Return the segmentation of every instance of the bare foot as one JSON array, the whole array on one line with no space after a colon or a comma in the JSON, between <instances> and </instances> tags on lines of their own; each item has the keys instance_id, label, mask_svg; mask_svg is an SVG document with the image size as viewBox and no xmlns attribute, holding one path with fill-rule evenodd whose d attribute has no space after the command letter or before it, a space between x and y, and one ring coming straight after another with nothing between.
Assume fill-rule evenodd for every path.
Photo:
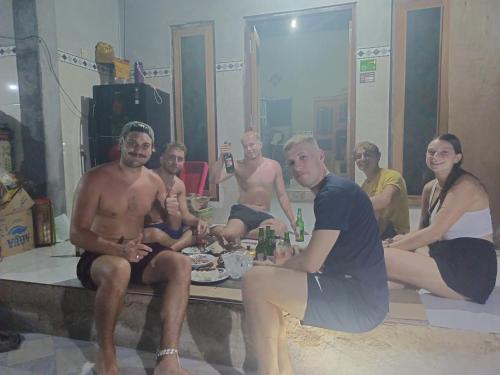
<instances>
[{"instance_id":1,"label":"bare foot","mask_svg":"<svg viewBox=\"0 0 500 375\"><path fill-rule=\"evenodd\" d=\"M180 367L180 363L177 355L166 355L156 364L153 375L190 375L186 370Z\"/></svg>"},{"instance_id":2,"label":"bare foot","mask_svg":"<svg viewBox=\"0 0 500 375\"><path fill-rule=\"evenodd\" d=\"M96 360L96 364L95 369L97 375L120 375L120 373L116 361L116 356L114 352L111 354L106 355L105 353L98 352Z\"/></svg>"}]
</instances>

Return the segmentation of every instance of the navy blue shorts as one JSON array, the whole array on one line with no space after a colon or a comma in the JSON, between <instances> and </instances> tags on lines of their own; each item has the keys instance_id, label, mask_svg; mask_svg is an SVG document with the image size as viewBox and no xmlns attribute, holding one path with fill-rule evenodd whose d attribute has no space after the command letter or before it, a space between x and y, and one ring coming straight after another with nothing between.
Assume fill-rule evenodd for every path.
<instances>
[{"instance_id":1,"label":"navy blue shorts","mask_svg":"<svg viewBox=\"0 0 500 375\"><path fill-rule=\"evenodd\" d=\"M327 276L323 274L313 274L307 273L308 293L306 311L302 324L346 332L358 333L370 331L380 324L386 316L387 310L366 301L362 288L358 280L351 277L346 277L342 275L336 276ZM381 306L385 305L383 304L381 300Z\"/></svg>"},{"instance_id":2,"label":"navy blue shorts","mask_svg":"<svg viewBox=\"0 0 500 375\"><path fill-rule=\"evenodd\" d=\"M183 225L178 229L171 229L168 225L168 224L164 222L160 222L160 223L149 224L144 227L147 228L155 228L159 229L164 232L173 239L179 239L182 235L189 227L184 225Z\"/></svg>"},{"instance_id":3,"label":"navy blue shorts","mask_svg":"<svg viewBox=\"0 0 500 375\"><path fill-rule=\"evenodd\" d=\"M81 256L77 265L77 277L85 288L92 290L97 290L97 286L91 278L91 268L94 261L103 254L93 252L85 250ZM154 250L150 253L149 253L137 263L131 263L131 276L130 281L136 283L142 283L142 277L144 270L154 257L163 251L167 250L165 247L159 244L146 244Z\"/></svg>"},{"instance_id":4,"label":"navy blue shorts","mask_svg":"<svg viewBox=\"0 0 500 375\"><path fill-rule=\"evenodd\" d=\"M429 255L435 260L442 278L449 287L474 302L484 304L495 287L497 271L497 261L496 254L493 243L484 239L472 238L455 238L457 239L439 241L429 245Z\"/></svg>"},{"instance_id":5,"label":"navy blue shorts","mask_svg":"<svg viewBox=\"0 0 500 375\"><path fill-rule=\"evenodd\" d=\"M261 211L256 210L244 205L240 204L236 204L231 207L230 215L228 220L237 219L243 222L246 226L247 231L250 231L254 229L259 227L262 222L269 219L273 219L273 216L268 213Z\"/></svg>"}]
</instances>

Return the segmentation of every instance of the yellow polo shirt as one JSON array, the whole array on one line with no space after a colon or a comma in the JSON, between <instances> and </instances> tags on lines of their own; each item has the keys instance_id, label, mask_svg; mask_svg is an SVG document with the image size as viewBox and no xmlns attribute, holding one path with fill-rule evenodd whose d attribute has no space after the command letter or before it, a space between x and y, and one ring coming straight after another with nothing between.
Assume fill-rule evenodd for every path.
<instances>
[{"instance_id":1,"label":"yellow polo shirt","mask_svg":"<svg viewBox=\"0 0 500 375\"><path fill-rule=\"evenodd\" d=\"M384 220L391 222L395 230L399 234L403 234L409 232L410 227L409 220L409 213L407 191L406 184L401 174L397 171L389 169L381 168L376 176L370 181L365 180L361 187L370 197L372 197L382 192L385 187L389 185L393 185L397 187L399 192L394 195L389 206L382 211L380 215Z\"/></svg>"}]
</instances>

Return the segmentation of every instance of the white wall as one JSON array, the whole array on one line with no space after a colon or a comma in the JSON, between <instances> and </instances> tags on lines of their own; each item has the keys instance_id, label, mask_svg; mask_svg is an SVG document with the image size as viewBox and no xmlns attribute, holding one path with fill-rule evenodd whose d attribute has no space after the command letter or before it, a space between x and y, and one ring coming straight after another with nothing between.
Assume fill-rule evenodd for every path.
<instances>
[{"instance_id":1,"label":"white wall","mask_svg":"<svg viewBox=\"0 0 500 375\"><path fill-rule=\"evenodd\" d=\"M112 45L117 57L122 57L122 50L120 18L122 14L118 0L88 0L84 1L72 0L55 0L57 24L56 25L58 49L94 61L94 49L97 42L106 41ZM64 166L65 170L65 177L67 212L71 214L74 191L82 173L80 149L81 140L80 135L81 128L79 115L63 92L60 92ZM58 66L60 83L81 112L81 97L92 97L92 86L99 84L98 73L84 68L59 61ZM53 61L57 61L57 58L53 57Z\"/></svg>"},{"instance_id":2,"label":"white wall","mask_svg":"<svg viewBox=\"0 0 500 375\"><path fill-rule=\"evenodd\" d=\"M58 49L86 58L94 59L94 51L96 43L100 41L105 41L109 43L113 46L115 52L115 56L121 57L123 48L121 35L122 33L120 19L124 17L118 0L55 0L55 4L57 24L56 24L58 44Z\"/></svg>"},{"instance_id":3,"label":"white wall","mask_svg":"<svg viewBox=\"0 0 500 375\"><path fill-rule=\"evenodd\" d=\"M377 69L374 83L360 83L359 72L359 60L357 61L356 84L356 127L355 142L370 141L378 145L382 153L380 165L384 168L388 166L389 129L390 77L390 56L383 56L376 59ZM391 0L359 0L357 10L357 49L364 48L386 46L391 46ZM356 181L363 181L363 175L356 167Z\"/></svg>"},{"instance_id":4,"label":"white wall","mask_svg":"<svg viewBox=\"0 0 500 375\"><path fill-rule=\"evenodd\" d=\"M0 35L13 37L14 35L13 17L12 10L12 0L0 0ZM12 45L15 43L11 40L8 40L0 38L0 46Z\"/></svg>"}]
</instances>

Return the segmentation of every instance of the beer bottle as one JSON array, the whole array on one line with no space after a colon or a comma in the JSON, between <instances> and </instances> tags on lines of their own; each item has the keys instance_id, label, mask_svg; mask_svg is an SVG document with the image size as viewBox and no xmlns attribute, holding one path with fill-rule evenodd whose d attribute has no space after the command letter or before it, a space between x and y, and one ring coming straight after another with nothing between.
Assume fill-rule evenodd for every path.
<instances>
[{"instance_id":1,"label":"beer bottle","mask_svg":"<svg viewBox=\"0 0 500 375\"><path fill-rule=\"evenodd\" d=\"M284 235L284 243L289 246L291 247L291 243L289 233L287 230Z\"/></svg>"},{"instance_id":2,"label":"beer bottle","mask_svg":"<svg viewBox=\"0 0 500 375\"><path fill-rule=\"evenodd\" d=\"M296 242L303 242L304 240L304 221L303 221L301 208L297 209L296 227L296 231L295 238Z\"/></svg>"},{"instance_id":3,"label":"beer bottle","mask_svg":"<svg viewBox=\"0 0 500 375\"><path fill-rule=\"evenodd\" d=\"M235 169L234 165L234 161L233 157L231 153L225 153L223 156L225 168L227 173L234 173ZM225 140L224 144L231 144L226 141Z\"/></svg>"},{"instance_id":4,"label":"beer bottle","mask_svg":"<svg viewBox=\"0 0 500 375\"><path fill-rule=\"evenodd\" d=\"M259 228L258 239L258 243L255 250L256 254L256 256L255 254L257 260L264 260L266 252L266 241L264 229L265 228L261 227Z\"/></svg>"},{"instance_id":5,"label":"beer bottle","mask_svg":"<svg viewBox=\"0 0 500 375\"><path fill-rule=\"evenodd\" d=\"M266 254L268 259L272 260L272 257L274 257L274 255L276 244L276 240L275 231L272 229L270 229L270 234L268 240L267 254Z\"/></svg>"},{"instance_id":6,"label":"beer bottle","mask_svg":"<svg viewBox=\"0 0 500 375\"><path fill-rule=\"evenodd\" d=\"M280 240L277 244L275 250L275 263L277 264L281 264L291 257L293 252L290 240L289 233L290 232L285 232L284 237L284 239Z\"/></svg>"}]
</instances>

